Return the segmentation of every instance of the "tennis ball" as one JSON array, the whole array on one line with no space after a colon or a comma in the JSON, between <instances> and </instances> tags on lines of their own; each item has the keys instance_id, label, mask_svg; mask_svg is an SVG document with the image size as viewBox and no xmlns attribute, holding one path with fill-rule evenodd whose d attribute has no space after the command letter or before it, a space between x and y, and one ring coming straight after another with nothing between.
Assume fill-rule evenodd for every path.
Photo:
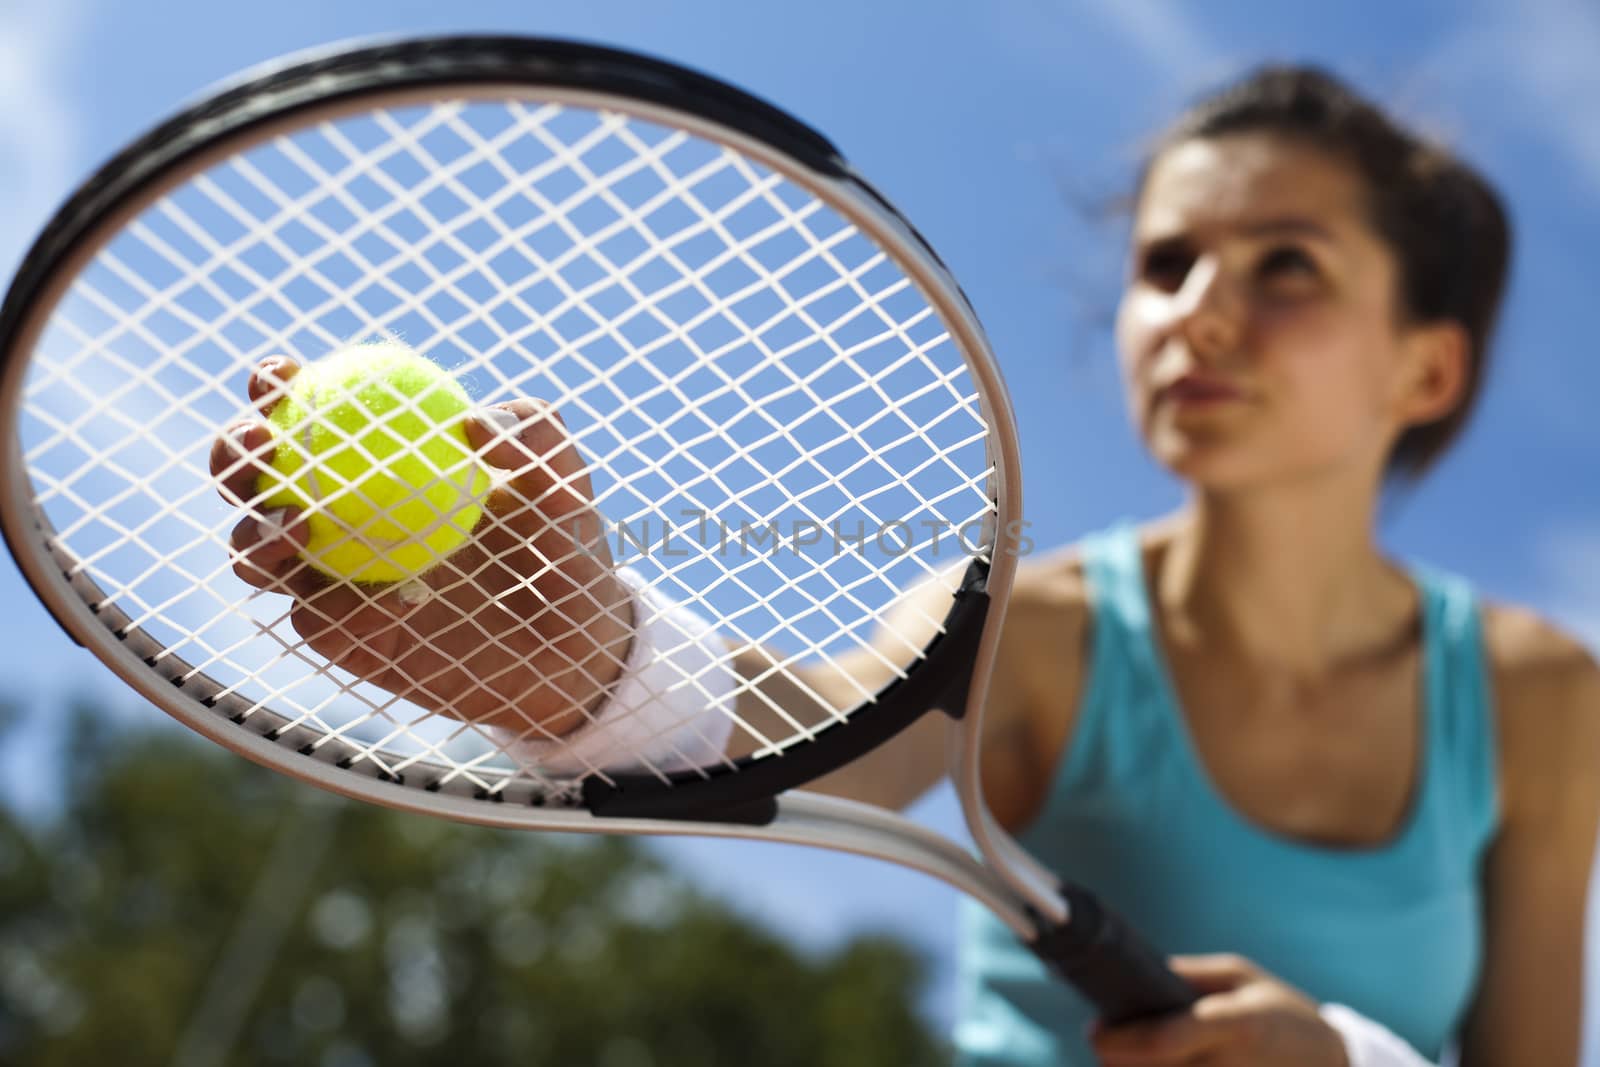
<instances>
[{"instance_id":1,"label":"tennis ball","mask_svg":"<svg viewBox=\"0 0 1600 1067\"><path fill-rule=\"evenodd\" d=\"M304 508L310 539L301 556L324 574L356 583L390 583L417 577L462 545L480 518L490 478L467 441L463 420L472 403L460 385L442 368L397 341L354 345L301 368L268 416L276 437L273 464L258 479L259 506Z\"/></svg>"}]
</instances>

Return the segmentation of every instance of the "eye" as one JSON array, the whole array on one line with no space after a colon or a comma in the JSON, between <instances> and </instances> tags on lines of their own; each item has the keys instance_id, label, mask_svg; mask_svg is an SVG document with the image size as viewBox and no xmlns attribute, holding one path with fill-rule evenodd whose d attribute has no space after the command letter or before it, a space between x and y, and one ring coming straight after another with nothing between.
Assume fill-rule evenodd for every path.
<instances>
[{"instance_id":1,"label":"eye","mask_svg":"<svg viewBox=\"0 0 1600 1067\"><path fill-rule=\"evenodd\" d=\"M1141 280L1165 292L1176 292L1181 289L1196 260L1195 252L1182 242L1170 241L1151 245L1144 252L1139 263L1139 276Z\"/></svg>"},{"instance_id":2,"label":"eye","mask_svg":"<svg viewBox=\"0 0 1600 1067\"><path fill-rule=\"evenodd\" d=\"M1258 269L1259 276L1265 281L1272 283L1292 282L1302 280L1314 280L1320 276L1320 269L1315 259L1303 249L1296 246L1280 246L1270 250L1262 257Z\"/></svg>"}]
</instances>

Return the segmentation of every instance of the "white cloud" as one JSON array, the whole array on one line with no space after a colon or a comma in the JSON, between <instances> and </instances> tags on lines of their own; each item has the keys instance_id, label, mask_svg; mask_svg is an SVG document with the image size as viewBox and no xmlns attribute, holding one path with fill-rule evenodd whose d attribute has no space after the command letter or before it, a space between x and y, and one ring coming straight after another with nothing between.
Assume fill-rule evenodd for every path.
<instances>
[{"instance_id":1,"label":"white cloud","mask_svg":"<svg viewBox=\"0 0 1600 1067\"><path fill-rule=\"evenodd\" d=\"M1453 87L1482 89L1471 94L1475 105L1486 103L1498 111L1497 118L1532 128L1563 152L1593 188L1600 190L1600 7L1591 0L1524 0L1517 5L1481 0L1468 17L1452 20L1457 28L1419 68L1431 68ZM1127 48L1145 76L1154 76L1161 93L1191 92L1222 80L1240 57L1190 15L1198 9L1160 0L1099 0L1087 6L1092 18Z\"/></svg>"},{"instance_id":2,"label":"white cloud","mask_svg":"<svg viewBox=\"0 0 1600 1067\"><path fill-rule=\"evenodd\" d=\"M1585 0L1539 0L1519 7L1512 19L1513 32L1506 38L1507 60L1533 99L1532 118L1569 150L1594 183L1600 183L1600 91L1600 9Z\"/></svg>"},{"instance_id":3,"label":"white cloud","mask_svg":"<svg viewBox=\"0 0 1600 1067\"><path fill-rule=\"evenodd\" d=\"M1534 130L1569 157L1593 188L1600 188L1600 68L1600 8L1590 0L1526 0L1513 6L1484 1L1473 19L1433 58L1443 76L1452 82L1480 86L1512 108L1505 115Z\"/></svg>"},{"instance_id":4,"label":"white cloud","mask_svg":"<svg viewBox=\"0 0 1600 1067\"><path fill-rule=\"evenodd\" d=\"M1187 17L1185 8L1158 0L1105 0L1093 5L1094 15L1138 57L1149 70L1160 73L1175 88L1186 89L1211 78L1226 58L1224 51Z\"/></svg>"},{"instance_id":5,"label":"white cloud","mask_svg":"<svg viewBox=\"0 0 1600 1067\"><path fill-rule=\"evenodd\" d=\"M1148 110L1163 115L1178 98L1214 82L1227 73L1229 59L1237 59L1190 18L1188 9L1166 0L1091 0L1087 3L1065 3L1060 0L1012 0L994 8L975 6L974 25L998 40L1012 56L1056 73L1065 60L1089 46L1099 59L1110 53L1135 76L1119 87L1115 106L1124 113Z\"/></svg>"},{"instance_id":6,"label":"white cloud","mask_svg":"<svg viewBox=\"0 0 1600 1067\"><path fill-rule=\"evenodd\" d=\"M0 213L0 269L8 274L51 211L65 197L77 175L77 157L82 122L60 75L84 15L81 0L50 0L44 3L0 3L0 194L6 199L6 210Z\"/></svg>"}]
</instances>

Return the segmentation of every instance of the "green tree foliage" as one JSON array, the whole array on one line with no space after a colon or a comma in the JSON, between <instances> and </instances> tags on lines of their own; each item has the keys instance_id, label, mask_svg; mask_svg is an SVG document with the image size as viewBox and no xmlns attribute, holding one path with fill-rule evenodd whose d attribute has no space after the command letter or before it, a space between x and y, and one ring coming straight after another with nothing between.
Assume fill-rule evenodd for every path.
<instances>
[{"instance_id":1,"label":"green tree foliage","mask_svg":"<svg viewBox=\"0 0 1600 1067\"><path fill-rule=\"evenodd\" d=\"M170 730L109 731L81 708L69 725L65 805L59 817L39 826L0 809L0 1063L22 1067L167 1064L401 1067L458 1063L614 1067L787 1067L879 1067L945 1063L947 1053L914 1012L923 966L907 948L886 938L859 938L822 957L809 956L699 892L633 840L484 830L328 798Z\"/></svg>"}]
</instances>

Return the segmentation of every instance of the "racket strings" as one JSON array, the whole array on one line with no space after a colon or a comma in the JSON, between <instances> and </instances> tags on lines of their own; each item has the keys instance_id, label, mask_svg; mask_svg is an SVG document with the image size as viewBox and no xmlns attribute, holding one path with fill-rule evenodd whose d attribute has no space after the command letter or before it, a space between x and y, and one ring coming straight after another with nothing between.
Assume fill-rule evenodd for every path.
<instances>
[{"instance_id":1,"label":"racket strings","mask_svg":"<svg viewBox=\"0 0 1600 1067\"><path fill-rule=\"evenodd\" d=\"M911 669L938 617L896 631L893 604L918 581L949 581L953 563L985 553L992 510L986 428L971 378L942 321L905 270L837 209L761 162L696 135L616 113L546 103L449 101L334 119L275 137L169 188L95 255L58 306L33 353L22 426L24 461L55 550L189 679L204 676L241 723L265 714L275 733L398 777L410 772L492 793L519 779L559 788L517 755L519 743L550 737L539 721L488 725L462 710L471 695L513 689L535 658L582 691L615 672L616 655L574 659L558 635L531 647L503 624L518 595L547 589L585 548L548 552L526 540L516 582L491 582L500 561L456 554L429 571L420 603L396 604L418 590L371 588L327 611L308 597L298 628L289 599L240 584L227 534L235 519L205 469L213 437L240 412L243 375L264 356L286 352L307 361L357 340L397 337L454 371L480 403L533 395L560 413L586 465L546 490L553 497L587 476L611 543L663 593L714 620L725 635L769 650L763 670L735 686L789 732L738 722L764 754L810 739L845 713L807 674L853 657L871 662L872 686L854 668L836 673L858 701ZM417 610L477 599L451 623L484 663L468 691L448 656L389 664L382 686L332 667L300 629L346 630L374 609L393 617L356 640L365 652L436 643L441 633L414 626ZM539 606L576 627L594 587L578 584ZM683 673L665 688L713 699L705 679ZM774 677L803 694L800 707L770 695ZM911 542L923 526L946 537L944 551Z\"/></svg>"}]
</instances>

